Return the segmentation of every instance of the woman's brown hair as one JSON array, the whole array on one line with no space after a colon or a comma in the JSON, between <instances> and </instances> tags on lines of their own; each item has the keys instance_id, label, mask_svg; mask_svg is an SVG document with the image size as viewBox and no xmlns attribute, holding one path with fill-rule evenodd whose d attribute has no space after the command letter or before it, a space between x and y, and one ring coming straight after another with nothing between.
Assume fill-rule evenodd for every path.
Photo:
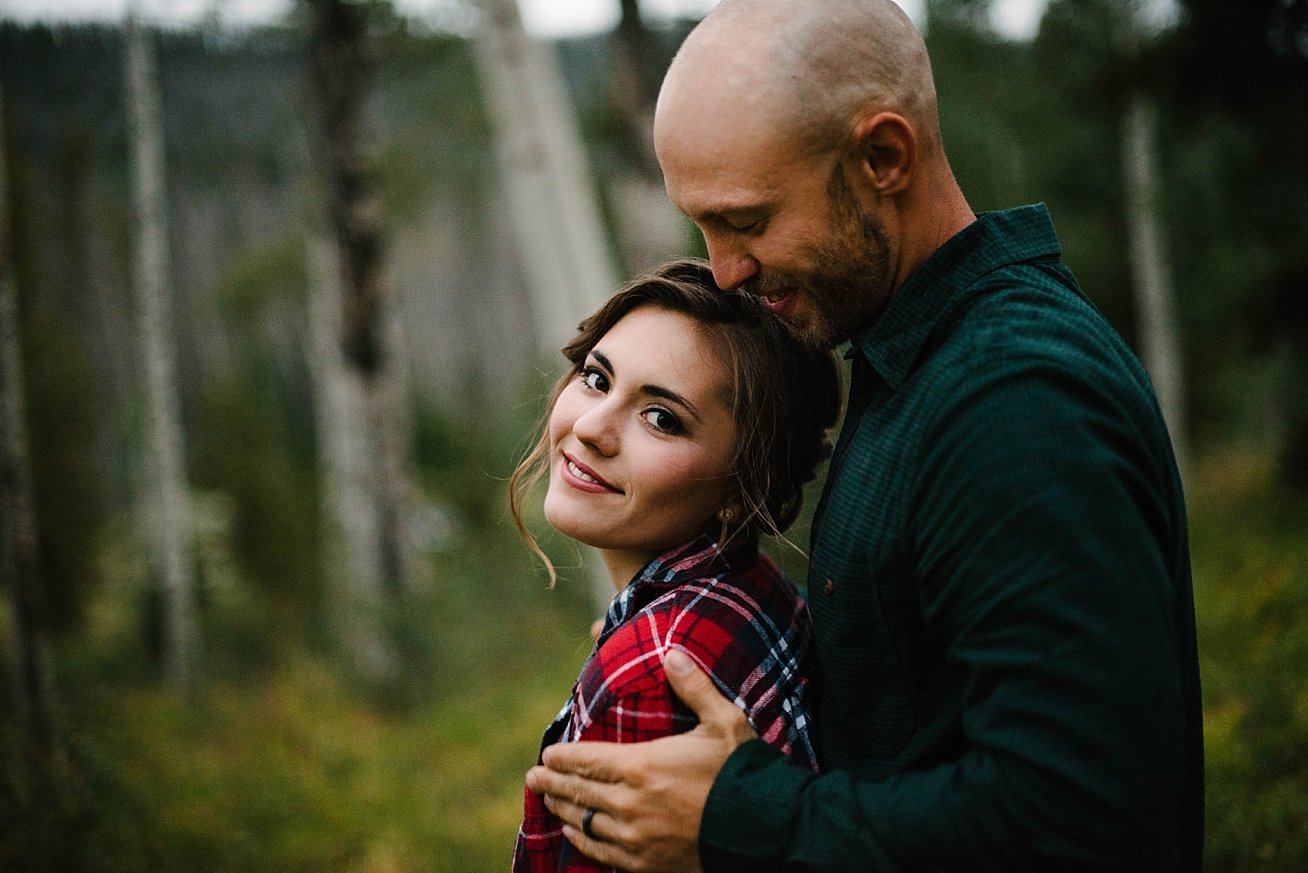
<instances>
[{"instance_id":1,"label":"woman's brown hair","mask_svg":"<svg viewBox=\"0 0 1308 873\"><path fill-rule=\"evenodd\" d=\"M546 422L563 388L580 373L590 352L613 326L634 310L647 305L687 316L706 329L732 376L730 403L736 428L730 475L744 508L743 518L724 526L723 540L739 535L782 534L798 516L803 501L803 486L815 477L817 467L832 451L826 433L835 423L840 411L840 381L833 353L803 343L753 295L718 290L707 262L697 259L673 261L627 284L579 326L578 335L561 350L571 366L552 389L544 418ZM523 497L548 469L549 436L547 426L539 440L510 478L510 509L519 532L547 566L553 581L554 569L521 521Z\"/></svg>"}]
</instances>

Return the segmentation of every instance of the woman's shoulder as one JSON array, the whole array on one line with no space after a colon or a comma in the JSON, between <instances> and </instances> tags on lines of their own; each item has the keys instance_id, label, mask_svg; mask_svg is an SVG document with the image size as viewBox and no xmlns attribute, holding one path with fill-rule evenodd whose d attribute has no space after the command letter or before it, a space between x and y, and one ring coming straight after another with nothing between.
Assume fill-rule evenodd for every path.
<instances>
[{"instance_id":1,"label":"woman's shoulder","mask_svg":"<svg viewBox=\"0 0 1308 873\"><path fill-rule=\"evenodd\" d=\"M662 656L670 647L682 650L734 697L761 665L802 660L809 645L810 633L806 609L793 584L765 554L749 567L716 575L687 578L650 601L601 641L592 660L594 668L602 673L611 692L621 695L664 683Z\"/></svg>"}]
</instances>

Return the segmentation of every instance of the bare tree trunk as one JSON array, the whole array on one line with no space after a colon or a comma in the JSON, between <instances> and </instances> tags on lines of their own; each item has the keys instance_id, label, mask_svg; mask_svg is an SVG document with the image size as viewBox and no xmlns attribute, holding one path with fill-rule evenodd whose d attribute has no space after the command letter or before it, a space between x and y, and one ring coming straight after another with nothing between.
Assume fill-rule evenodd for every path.
<instances>
[{"instance_id":1,"label":"bare tree trunk","mask_svg":"<svg viewBox=\"0 0 1308 873\"><path fill-rule=\"evenodd\" d=\"M43 636L36 608L39 579L37 536L33 510L31 470L28 456L18 302L13 273L9 218L8 175L4 145L3 100L0 94L0 405L0 530L0 569L10 585L16 672L16 703L22 710L34 748L48 752L53 742L48 672L45 663Z\"/></svg>"},{"instance_id":2,"label":"bare tree trunk","mask_svg":"<svg viewBox=\"0 0 1308 873\"><path fill-rule=\"evenodd\" d=\"M135 243L132 263L134 300L144 369L148 427L149 484L145 515L154 546L156 566L161 577L165 604L165 668L170 684L178 694L187 694L194 678L195 630L193 575L189 553L190 511L185 479L172 321L165 197L164 154L157 67L153 42L134 17L129 15L126 28L126 91L129 115L129 137L135 212Z\"/></svg>"},{"instance_id":3,"label":"bare tree trunk","mask_svg":"<svg viewBox=\"0 0 1308 873\"><path fill-rule=\"evenodd\" d=\"M370 191L360 124L369 78L364 11L341 0L311 0L310 75L317 119L314 150L329 238L310 240L308 253L311 294L310 312L318 428L329 548L324 557L333 589L334 622L360 673L372 682L390 683L399 668L382 625L382 611L389 598L414 590L423 576L422 564L408 533L416 492L410 467L404 372L398 329L385 283L380 209Z\"/></svg>"},{"instance_id":4,"label":"bare tree trunk","mask_svg":"<svg viewBox=\"0 0 1308 873\"><path fill-rule=\"evenodd\" d=\"M633 149L631 155L641 175L653 179L661 180L661 172L653 146L653 120L657 88L651 68L653 64L653 54L648 32L641 17L638 0L621 0L621 18L613 36L615 47L610 93L625 122Z\"/></svg>"},{"instance_id":5,"label":"bare tree trunk","mask_svg":"<svg viewBox=\"0 0 1308 873\"><path fill-rule=\"evenodd\" d=\"M579 322L601 305L616 288L617 274L611 260L587 158L571 103L551 45L526 36L515 0L480 0L487 19L475 47L479 73L496 136L496 156L531 294L539 350L549 360L557 360L560 348L575 335ZM602 613L615 593L602 560L592 549L584 549L583 561L597 607Z\"/></svg>"},{"instance_id":6,"label":"bare tree trunk","mask_svg":"<svg viewBox=\"0 0 1308 873\"><path fill-rule=\"evenodd\" d=\"M385 684L396 678L398 665L383 627L383 612L403 583L418 575L417 567L405 571L400 562L410 554L407 543L399 541L404 534L403 519L386 515L387 506L405 506L411 497L394 489L394 482L407 479L407 469L397 469L395 458L404 454L397 445L379 445L376 406L383 402L396 411L402 397L377 393L390 382L370 380L348 365L341 347L343 296L337 245L332 241L318 236L307 241L309 288L310 353L323 498L324 538L323 562L331 596L329 608L335 633L359 673L371 682ZM386 553L388 531L394 552ZM396 422L401 416L392 413L386 420Z\"/></svg>"},{"instance_id":7,"label":"bare tree trunk","mask_svg":"<svg viewBox=\"0 0 1308 873\"><path fill-rule=\"evenodd\" d=\"M1158 171L1157 112L1155 103L1143 93L1137 92L1130 97L1123 129L1123 157L1131 266L1134 284L1142 359L1150 376L1171 436L1179 468L1187 471L1188 457L1183 359L1161 213L1161 190Z\"/></svg>"},{"instance_id":8,"label":"bare tree trunk","mask_svg":"<svg viewBox=\"0 0 1308 873\"><path fill-rule=\"evenodd\" d=\"M659 84L663 70L658 67L649 33L641 18L638 0L621 0L621 18L614 35L613 73L610 78L610 99L624 121L628 145L626 166L615 174L609 192L616 220L622 258L627 269L633 273L643 272L673 258L683 256L688 248L690 225L667 197L653 144L653 118Z\"/></svg>"},{"instance_id":9,"label":"bare tree trunk","mask_svg":"<svg viewBox=\"0 0 1308 873\"><path fill-rule=\"evenodd\" d=\"M611 260L586 155L569 98L551 46L527 36L522 27L515 0L481 0L488 19L475 45L478 67L495 132L497 158L531 292L540 348L547 355L556 356L562 345L573 337L579 320L593 311L615 290L617 275Z\"/></svg>"}]
</instances>

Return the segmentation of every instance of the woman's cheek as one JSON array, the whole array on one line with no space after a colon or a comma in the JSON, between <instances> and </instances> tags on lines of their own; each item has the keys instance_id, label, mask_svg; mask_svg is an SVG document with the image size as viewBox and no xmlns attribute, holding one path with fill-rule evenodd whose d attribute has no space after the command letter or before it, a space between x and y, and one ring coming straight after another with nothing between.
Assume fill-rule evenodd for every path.
<instances>
[{"instance_id":1,"label":"woman's cheek","mask_svg":"<svg viewBox=\"0 0 1308 873\"><path fill-rule=\"evenodd\" d=\"M674 490L679 493L684 493L687 487L701 484L721 476L723 471L716 470L702 451L688 451L684 449L664 452L650 458L646 467L658 491Z\"/></svg>"},{"instance_id":2,"label":"woman's cheek","mask_svg":"<svg viewBox=\"0 0 1308 873\"><path fill-rule=\"evenodd\" d=\"M550 415L547 428L551 446L555 446L560 440L570 432L577 417L575 390L570 386L560 394Z\"/></svg>"}]
</instances>

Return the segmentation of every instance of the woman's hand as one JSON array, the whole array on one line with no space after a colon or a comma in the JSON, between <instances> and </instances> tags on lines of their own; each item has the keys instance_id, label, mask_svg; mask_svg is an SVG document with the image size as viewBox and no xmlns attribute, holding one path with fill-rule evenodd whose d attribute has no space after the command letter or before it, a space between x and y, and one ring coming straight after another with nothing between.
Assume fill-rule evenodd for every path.
<instances>
[{"instance_id":1,"label":"woman's hand","mask_svg":"<svg viewBox=\"0 0 1308 873\"><path fill-rule=\"evenodd\" d=\"M528 789L546 795L546 806L564 821L564 835L577 849L599 862L636 873L698 873L701 869L698 848L700 824L707 797L720 769L736 747L757 736L742 710L723 697L706 674L683 652L673 649L664 656L664 670L675 694L697 714L701 723L688 733L643 743L628 744L585 742L552 745L543 752L544 765L532 768L527 775ZM583 820L589 808L595 810L590 827L593 839L582 832Z\"/></svg>"}]
</instances>

